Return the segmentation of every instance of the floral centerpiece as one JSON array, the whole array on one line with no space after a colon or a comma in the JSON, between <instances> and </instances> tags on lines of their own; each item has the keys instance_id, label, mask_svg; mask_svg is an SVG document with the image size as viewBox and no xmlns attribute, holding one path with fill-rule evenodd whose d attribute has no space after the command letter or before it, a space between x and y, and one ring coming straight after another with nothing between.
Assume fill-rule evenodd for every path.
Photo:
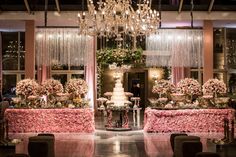
<instances>
[{"instance_id":1,"label":"floral centerpiece","mask_svg":"<svg viewBox=\"0 0 236 157\"><path fill-rule=\"evenodd\" d=\"M19 81L16 86L16 95L20 97L21 99L21 103L26 106L23 107L29 107L34 104L33 103L32 96L36 99L39 93L39 86L37 82L33 79L26 79ZM31 107L34 107L32 106Z\"/></svg>"},{"instance_id":2,"label":"floral centerpiece","mask_svg":"<svg viewBox=\"0 0 236 157\"><path fill-rule=\"evenodd\" d=\"M204 98L207 96L212 98L205 100L206 102L207 100L208 105L219 108L224 108L228 105L229 99L228 97L217 97L221 94L225 94L227 90L226 86L224 82L217 79L209 79L208 81L204 83L203 88L203 93L205 97Z\"/></svg>"},{"instance_id":3,"label":"floral centerpiece","mask_svg":"<svg viewBox=\"0 0 236 157\"><path fill-rule=\"evenodd\" d=\"M71 95L71 99L74 105L77 106L81 107L81 103L82 104L89 104L87 103L88 102L84 103L84 101L81 97L85 95L88 91L88 86L86 82L87 81L83 81L85 80L78 78L80 79L70 79L66 84L65 88L65 92L69 93Z\"/></svg>"},{"instance_id":4,"label":"floral centerpiece","mask_svg":"<svg viewBox=\"0 0 236 157\"><path fill-rule=\"evenodd\" d=\"M44 81L43 80L43 84L42 82L40 93L43 95L46 95L47 97L47 101L49 102L46 102L50 105L54 105L56 102L56 96L58 93L62 93L63 91L63 87L61 83L60 82L60 81L53 79L48 79Z\"/></svg>"},{"instance_id":5,"label":"floral centerpiece","mask_svg":"<svg viewBox=\"0 0 236 157\"><path fill-rule=\"evenodd\" d=\"M183 79L179 82L177 84L177 92L178 92L188 95L200 95L201 93L201 86L197 80L190 78L187 78Z\"/></svg>"},{"instance_id":6,"label":"floral centerpiece","mask_svg":"<svg viewBox=\"0 0 236 157\"><path fill-rule=\"evenodd\" d=\"M41 94L44 95L56 95L58 93L62 93L63 91L63 87L61 83L60 82L60 81L53 79L48 79L44 81L43 82L41 88Z\"/></svg>"},{"instance_id":7,"label":"floral centerpiece","mask_svg":"<svg viewBox=\"0 0 236 157\"><path fill-rule=\"evenodd\" d=\"M177 84L177 92L187 95L189 97L190 101L192 101L192 97L198 95L202 94L201 93L201 86L197 80L190 78L187 78L183 79L179 82Z\"/></svg>"},{"instance_id":8,"label":"floral centerpiece","mask_svg":"<svg viewBox=\"0 0 236 157\"><path fill-rule=\"evenodd\" d=\"M203 89L203 94L206 95L212 95L213 97L217 97L218 94L222 94L226 93L226 86L224 82L217 79L209 79L208 81L204 83L202 87Z\"/></svg>"},{"instance_id":9,"label":"floral centerpiece","mask_svg":"<svg viewBox=\"0 0 236 157\"><path fill-rule=\"evenodd\" d=\"M168 96L175 91L175 88L174 83L173 85L170 81L166 80L165 80L161 79L163 80L158 80L155 84L152 89L152 92L155 93L159 94L158 103L160 105L163 107L163 106L168 100Z\"/></svg>"},{"instance_id":10,"label":"floral centerpiece","mask_svg":"<svg viewBox=\"0 0 236 157\"><path fill-rule=\"evenodd\" d=\"M80 79L71 79L67 82L65 87L65 91L77 97L80 97L88 92L88 86L85 80L78 78Z\"/></svg>"},{"instance_id":11,"label":"floral centerpiece","mask_svg":"<svg viewBox=\"0 0 236 157\"><path fill-rule=\"evenodd\" d=\"M155 93L159 94L159 97L162 97L164 95L166 96L171 93L174 92L175 88L174 84L167 80L158 80L154 86L153 85L152 92Z\"/></svg>"},{"instance_id":12,"label":"floral centerpiece","mask_svg":"<svg viewBox=\"0 0 236 157\"><path fill-rule=\"evenodd\" d=\"M39 86L37 82L33 79L25 79L20 81L19 81L16 86L16 95L25 97L26 99L29 96L33 95L37 95L38 93Z\"/></svg>"}]
</instances>

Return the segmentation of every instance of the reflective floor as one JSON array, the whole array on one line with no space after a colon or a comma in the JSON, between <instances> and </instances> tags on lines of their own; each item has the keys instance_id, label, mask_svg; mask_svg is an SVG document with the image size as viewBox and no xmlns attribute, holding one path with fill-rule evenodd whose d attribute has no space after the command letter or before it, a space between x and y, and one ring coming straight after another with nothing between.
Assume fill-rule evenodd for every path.
<instances>
[{"instance_id":1,"label":"reflective floor","mask_svg":"<svg viewBox=\"0 0 236 157\"><path fill-rule=\"evenodd\" d=\"M172 152L169 140L171 134L153 133L145 133L141 130L134 131L120 132L110 132L101 130L97 130L94 134L73 134L69 133L63 134L55 133L55 143L56 157L93 157L91 156L100 157L161 157L172 157ZM199 134L190 134L200 136L203 144L204 151L210 151L215 152L216 150L214 145L207 142L207 138L222 138L221 134L210 133L208 134ZM23 142L17 145L16 150L17 153L27 153L28 137L36 135L37 134L12 134L11 137L23 139ZM236 157L236 152L232 152L232 150L226 152L222 151L221 154L222 157Z\"/></svg>"},{"instance_id":2,"label":"reflective floor","mask_svg":"<svg viewBox=\"0 0 236 157\"><path fill-rule=\"evenodd\" d=\"M169 140L171 133L147 133L143 132L142 127L142 122L139 127L133 125L132 119L132 115L130 115L130 126L132 127L132 131L117 132L105 130L105 121L107 120L100 116L96 117L96 131L94 134L90 134L58 133L55 134L55 147L56 157L116 157L172 157L173 154L171 148ZM211 143L207 142L207 138L223 138L223 133L200 133L190 134L188 135L195 135L201 137L201 141L203 144L203 151L207 151L216 152L216 147ZM28 133L26 134L10 134L10 138L22 139L22 142L16 146L16 153L27 153L28 142L28 138L38 134L32 134ZM224 149L218 150L222 157L236 157L236 148L232 148L228 149ZM141 117L141 122L143 121L143 117Z\"/></svg>"}]
</instances>

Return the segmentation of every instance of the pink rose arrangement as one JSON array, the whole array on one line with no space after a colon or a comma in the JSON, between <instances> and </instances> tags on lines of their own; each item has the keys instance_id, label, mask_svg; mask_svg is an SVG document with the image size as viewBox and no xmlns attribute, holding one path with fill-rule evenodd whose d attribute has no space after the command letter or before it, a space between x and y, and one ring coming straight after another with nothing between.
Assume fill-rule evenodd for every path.
<instances>
[{"instance_id":1,"label":"pink rose arrangement","mask_svg":"<svg viewBox=\"0 0 236 157\"><path fill-rule=\"evenodd\" d=\"M42 84L41 89L41 94L44 95L56 95L58 93L62 93L63 91L63 87L61 83L60 82L60 81L53 79L49 79L45 80Z\"/></svg>"},{"instance_id":2,"label":"pink rose arrangement","mask_svg":"<svg viewBox=\"0 0 236 157\"><path fill-rule=\"evenodd\" d=\"M187 78L183 79L179 82L177 84L177 92L182 93L188 95L197 95L201 94L201 86L197 80L190 78Z\"/></svg>"},{"instance_id":3,"label":"pink rose arrangement","mask_svg":"<svg viewBox=\"0 0 236 157\"><path fill-rule=\"evenodd\" d=\"M158 80L154 86L153 85L152 91L153 93L162 94L169 94L175 91L175 87L174 84L167 80Z\"/></svg>"},{"instance_id":4,"label":"pink rose arrangement","mask_svg":"<svg viewBox=\"0 0 236 157\"><path fill-rule=\"evenodd\" d=\"M86 94L88 91L88 86L85 80L78 78L80 79L71 79L67 82L65 87L65 91L76 96L81 96L82 94Z\"/></svg>"},{"instance_id":5,"label":"pink rose arrangement","mask_svg":"<svg viewBox=\"0 0 236 157\"><path fill-rule=\"evenodd\" d=\"M224 82L217 79L209 79L208 81L204 83L202 87L203 89L203 94L206 95L222 94L226 93L227 88L226 87L225 83Z\"/></svg>"},{"instance_id":6,"label":"pink rose arrangement","mask_svg":"<svg viewBox=\"0 0 236 157\"><path fill-rule=\"evenodd\" d=\"M38 95L39 90L39 86L37 82L33 79L25 79L20 81L19 81L16 86L16 95L23 96L21 97L28 98L30 96L34 95L34 96Z\"/></svg>"}]
</instances>

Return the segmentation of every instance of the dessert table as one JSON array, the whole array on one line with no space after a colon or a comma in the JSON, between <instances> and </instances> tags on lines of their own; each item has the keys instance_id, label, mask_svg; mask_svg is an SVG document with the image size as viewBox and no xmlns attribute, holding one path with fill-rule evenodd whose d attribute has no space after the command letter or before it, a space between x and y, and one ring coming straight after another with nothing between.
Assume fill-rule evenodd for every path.
<instances>
[{"instance_id":1,"label":"dessert table","mask_svg":"<svg viewBox=\"0 0 236 157\"><path fill-rule=\"evenodd\" d=\"M148 108L145 110L144 119L144 131L149 132L223 132L224 128L223 121L226 118L230 120L234 119L235 110L233 109L188 109L166 110L160 110Z\"/></svg>"},{"instance_id":2,"label":"dessert table","mask_svg":"<svg viewBox=\"0 0 236 157\"><path fill-rule=\"evenodd\" d=\"M67 108L63 109L7 109L5 112L5 117L8 122L9 132L11 133L15 133L38 132L71 132L80 133L82 132L87 133L91 133L95 131L94 112L94 110L90 108L78 109L72 109Z\"/></svg>"}]
</instances>

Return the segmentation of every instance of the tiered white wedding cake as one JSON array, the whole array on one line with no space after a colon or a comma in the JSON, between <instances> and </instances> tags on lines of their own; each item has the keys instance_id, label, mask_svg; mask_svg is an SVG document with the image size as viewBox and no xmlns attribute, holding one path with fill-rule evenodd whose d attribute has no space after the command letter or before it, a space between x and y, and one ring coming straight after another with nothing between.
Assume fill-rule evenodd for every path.
<instances>
[{"instance_id":1,"label":"tiered white wedding cake","mask_svg":"<svg viewBox=\"0 0 236 157\"><path fill-rule=\"evenodd\" d=\"M113 104L113 106L118 107L122 107L126 106L126 105L131 103L125 95L124 89L120 78L119 77L116 81L115 86L113 90L113 92L111 97L111 101Z\"/></svg>"}]
</instances>

